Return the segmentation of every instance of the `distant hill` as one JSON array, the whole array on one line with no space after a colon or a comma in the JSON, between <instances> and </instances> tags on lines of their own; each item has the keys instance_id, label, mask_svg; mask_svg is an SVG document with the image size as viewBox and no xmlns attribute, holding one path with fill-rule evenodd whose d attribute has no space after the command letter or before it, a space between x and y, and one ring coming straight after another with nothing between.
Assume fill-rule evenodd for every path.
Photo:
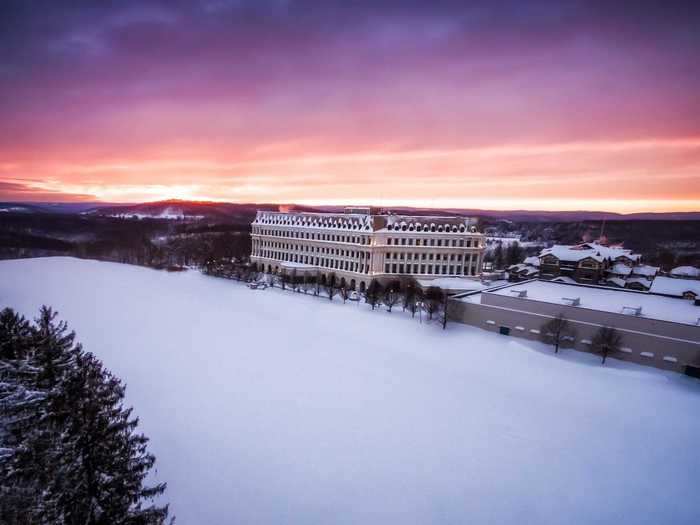
<instances>
[{"instance_id":1,"label":"distant hill","mask_svg":"<svg viewBox=\"0 0 700 525\"><path fill-rule=\"evenodd\" d=\"M115 204L109 203L90 202L70 203L54 203L32 202L28 203L20 202L0 202L0 213L44 213L67 214L73 214L80 213L84 211L109 206L115 206Z\"/></svg>"},{"instance_id":2,"label":"distant hill","mask_svg":"<svg viewBox=\"0 0 700 525\"><path fill-rule=\"evenodd\" d=\"M237 203L202 201L167 200L163 201L132 204L98 203L0 203L0 213L34 213L79 214L108 217L144 219L160 219L237 221L251 220L257 210L278 210L280 206L297 211L324 212L342 212L343 206L320 206L284 205L264 203ZM639 213L625 214L611 212L589 211L498 210L391 207L390 211L399 214L432 215L453 215L474 216L487 219L520 222L547 222L622 221L650 220L659 221L689 221L700 220L700 212Z\"/></svg>"}]
</instances>

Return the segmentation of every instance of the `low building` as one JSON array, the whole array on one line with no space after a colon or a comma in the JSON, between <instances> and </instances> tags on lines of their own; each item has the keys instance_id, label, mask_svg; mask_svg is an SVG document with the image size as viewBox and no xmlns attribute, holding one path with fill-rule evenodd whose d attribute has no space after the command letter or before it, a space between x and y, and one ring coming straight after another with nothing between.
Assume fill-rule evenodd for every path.
<instances>
[{"instance_id":1,"label":"low building","mask_svg":"<svg viewBox=\"0 0 700 525\"><path fill-rule=\"evenodd\" d=\"M650 288L651 293L670 297L674 297L694 301L700 299L700 281L673 278L660 276L655 278Z\"/></svg>"},{"instance_id":2,"label":"low building","mask_svg":"<svg viewBox=\"0 0 700 525\"><path fill-rule=\"evenodd\" d=\"M680 267L673 268L670 272L670 276L675 278L690 279L700 279L700 269L692 266L678 266Z\"/></svg>"},{"instance_id":3,"label":"low building","mask_svg":"<svg viewBox=\"0 0 700 525\"><path fill-rule=\"evenodd\" d=\"M477 277L481 272L485 244L483 235L477 231L475 219L460 217L407 216L384 213L372 208L348 208L345 213L277 212L259 211L252 225L252 246L251 261L268 273L295 273L299 275L313 274L323 283L333 275L338 282L363 292L373 278L383 283L404 278L432 279L446 277Z\"/></svg>"},{"instance_id":4,"label":"low building","mask_svg":"<svg viewBox=\"0 0 700 525\"><path fill-rule=\"evenodd\" d=\"M469 292L477 291L489 288L501 284L508 283L504 280L500 281L488 281L483 279L451 277L443 277L445 278L427 279L417 279L417 283L424 292L430 288L436 287L440 289L449 296Z\"/></svg>"},{"instance_id":5,"label":"low building","mask_svg":"<svg viewBox=\"0 0 700 525\"><path fill-rule=\"evenodd\" d=\"M510 281L515 282L532 279L539 276L539 268L525 263L521 263L510 266L507 270L508 272L508 277Z\"/></svg>"},{"instance_id":6,"label":"low building","mask_svg":"<svg viewBox=\"0 0 700 525\"><path fill-rule=\"evenodd\" d=\"M624 266L631 267L641 262L641 256L619 246L612 246L595 241L571 246L567 245L556 245L541 251L540 256L539 277L546 279L553 279L559 277L567 277L577 282L585 284L597 284L602 282L607 278L609 270L616 267L620 268Z\"/></svg>"},{"instance_id":7,"label":"low building","mask_svg":"<svg viewBox=\"0 0 700 525\"><path fill-rule=\"evenodd\" d=\"M455 320L507 335L540 340L542 325L561 314L577 332L570 344L577 350L592 351L592 341L600 327L613 327L621 333L624 347L612 357L647 365L682 372L688 367L700 366L700 307L695 302L674 297L622 289L538 280L534 280L458 295L450 299L450 309Z\"/></svg>"}]
</instances>

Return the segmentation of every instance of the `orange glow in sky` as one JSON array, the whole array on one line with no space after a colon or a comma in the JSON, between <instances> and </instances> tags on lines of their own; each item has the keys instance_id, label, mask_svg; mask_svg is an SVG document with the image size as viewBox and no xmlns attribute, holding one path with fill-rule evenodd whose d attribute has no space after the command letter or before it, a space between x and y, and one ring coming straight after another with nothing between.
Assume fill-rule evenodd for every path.
<instances>
[{"instance_id":1,"label":"orange glow in sky","mask_svg":"<svg viewBox=\"0 0 700 525\"><path fill-rule=\"evenodd\" d=\"M611 210L625 213L644 211L700 211L700 185L697 178L700 161L700 139L501 146L444 150L366 151L340 154L280 153L234 160L212 160L217 152L202 152L199 156L169 155L167 159L149 158L118 159L88 162L32 161L0 165L0 171L7 181L28 187L28 194L45 196L47 200L59 200L63 196L112 202L140 202L171 198L241 202L291 202L303 204L343 204L362 203L389 206L405 205L421 207L564 210L568 209ZM12 176L20 170L29 180Z\"/></svg>"},{"instance_id":2,"label":"orange glow in sky","mask_svg":"<svg viewBox=\"0 0 700 525\"><path fill-rule=\"evenodd\" d=\"M463 2L347 5L343 2L207 2L187 4L127 0L93 11L55 1L41 11L18 7L0 33L0 201L81 201L140 202L174 198L257 203L342 204L498 209L641 211L700 211L700 9L674 10L648 3L631 10L610 1L602 11L585 2L487 2L468 10Z\"/></svg>"}]
</instances>

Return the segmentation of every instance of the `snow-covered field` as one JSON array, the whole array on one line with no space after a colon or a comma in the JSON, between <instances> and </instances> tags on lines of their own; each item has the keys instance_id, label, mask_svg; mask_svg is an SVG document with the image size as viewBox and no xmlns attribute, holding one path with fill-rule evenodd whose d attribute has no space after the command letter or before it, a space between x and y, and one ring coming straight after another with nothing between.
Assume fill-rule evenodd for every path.
<instances>
[{"instance_id":1,"label":"snow-covered field","mask_svg":"<svg viewBox=\"0 0 700 525\"><path fill-rule=\"evenodd\" d=\"M444 332L437 326L420 325L400 312L372 311L365 305L335 303L278 290L252 291L237 283L206 277L194 272L169 273L131 266L65 258L0 261L0 302L33 317L41 303L52 304L77 332L80 340L128 384L127 395L157 456L158 478L169 482L167 497L180 524L268 523L611 524L700 524L700 381L612 360L602 368L597 357L566 350L556 357L548 347L453 324Z\"/></svg>"}]
</instances>

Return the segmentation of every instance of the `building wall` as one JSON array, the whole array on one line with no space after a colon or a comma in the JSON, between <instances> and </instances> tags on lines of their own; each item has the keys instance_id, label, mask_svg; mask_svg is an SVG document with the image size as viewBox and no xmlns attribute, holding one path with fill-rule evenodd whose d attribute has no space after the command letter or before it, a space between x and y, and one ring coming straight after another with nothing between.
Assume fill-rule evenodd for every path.
<instances>
[{"instance_id":1,"label":"building wall","mask_svg":"<svg viewBox=\"0 0 700 525\"><path fill-rule=\"evenodd\" d=\"M611 354L615 358L664 369L684 372L687 364L700 365L700 326L650 319L571 306L554 304L523 298L504 296L487 292L480 294L481 302L467 302L451 299L450 309L455 320L498 333L505 326L513 336L540 341L540 329L546 322L560 314L564 316L576 331L573 349L591 352L590 342L600 327L607 326L615 328L622 334L624 351Z\"/></svg>"},{"instance_id":2,"label":"building wall","mask_svg":"<svg viewBox=\"0 0 700 525\"><path fill-rule=\"evenodd\" d=\"M431 218L417 217L400 217L415 222L390 224L397 219L391 216L352 214L322 214L259 212L252 226L252 261L262 265L266 271L279 272L284 262L303 264L317 268L320 273L342 275L348 283L353 279L357 283L375 278L384 281L405 277L425 278L447 276L478 275L482 266L484 247L483 235L470 229L461 218L449 223L443 218L438 226L434 224L426 231L416 229L414 225Z\"/></svg>"}]
</instances>

